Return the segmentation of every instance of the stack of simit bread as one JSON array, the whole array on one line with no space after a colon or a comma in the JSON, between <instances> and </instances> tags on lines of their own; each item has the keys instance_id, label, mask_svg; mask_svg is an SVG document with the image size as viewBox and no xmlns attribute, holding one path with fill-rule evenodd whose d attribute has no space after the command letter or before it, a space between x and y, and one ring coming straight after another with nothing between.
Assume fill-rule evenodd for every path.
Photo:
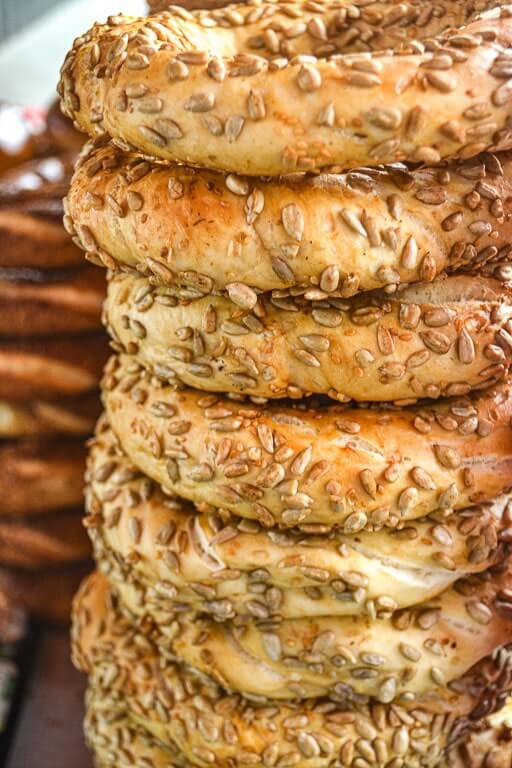
<instances>
[{"instance_id":1,"label":"stack of simit bread","mask_svg":"<svg viewBox=\"0 0 512 768\"><path fill-rule=\"evenodd\" d=\"M52 110L45 135L40 137L41 155L24 161L0 175L0 522L0 595L46 618L65 622L69 617L72 595L88 569L90 546L81 523L83 512L83 476L86 452L82 442L93 430L99 411L98 385L108 348L101 325L101 309L105 291L104 277L91 265L84 264L81 253L62 226L62 200L67 190L77 152L77 136L70 124Z\"/></svg>"},{"instance_id":2,"label":"stack of simit bread","mask_svg":"<svg viewBox=\"0 0 512 768\"><path fill-rule=\"evenodd\" d=\"M148 18L112 17L77 40L62 69L60 89L64 111L94 138L76 170L67 202L67 227L91 258L110 271L105 317L116 354L107 366L103 382L104 408L88 460L88 521L98 567L76 598L74 622L74 661L90 675L86 729L98 766L266 768L511 768L512 743L506 697L512 689L512 504L512 379L511 205L512 193L512 5L476 2L256 1L223 9L191 12L175 7Z\"/></svg>"}]
</instances>

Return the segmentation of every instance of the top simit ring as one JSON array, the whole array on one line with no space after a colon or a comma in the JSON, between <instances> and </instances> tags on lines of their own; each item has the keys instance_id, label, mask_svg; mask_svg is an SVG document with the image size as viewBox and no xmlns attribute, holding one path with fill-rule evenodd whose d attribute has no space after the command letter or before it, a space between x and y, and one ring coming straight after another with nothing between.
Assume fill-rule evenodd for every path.
<instances>
[{"instance_id":1,"label":"top simit ring","mask_svg":"<svg viewBox=\"0 0 512 768\"><path fill-rule=\"evenodd\" d=\"M62 68L60 88L64 112L92 136L107 134L123 149L132 149L156 158L251 175L272 175L337 166L343 169L362 165L404 161L435 163L448 156L467 158L489 149L494 151L512 147L512 52L512 5L491 1L442 0L434 5L412 0L403 3L369 0L254 1L217 10L189 12L178 6L148 18L116 16L77 39Z\"/></svg>"}]
</instances>

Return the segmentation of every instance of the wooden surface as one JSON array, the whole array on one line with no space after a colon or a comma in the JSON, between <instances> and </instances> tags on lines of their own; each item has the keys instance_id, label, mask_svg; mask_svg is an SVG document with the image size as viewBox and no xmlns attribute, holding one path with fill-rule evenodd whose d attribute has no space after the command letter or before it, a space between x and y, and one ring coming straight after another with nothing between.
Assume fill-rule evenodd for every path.
<instances>
[{"instance_id":1,"label":"wooden surface","mask_svg":"<svg viewBox=\"0 0 512 768\"><path fill-rule=\"evenodd\" d=\"M23 696L21 708L17 718L15 733L5 768L92 768L92 762L83 742L82 732L84 677L74 670L69 659L68 631L54 628L43 628L33 645L36 649L31 672Z\"/></svg>"}]
</instances>

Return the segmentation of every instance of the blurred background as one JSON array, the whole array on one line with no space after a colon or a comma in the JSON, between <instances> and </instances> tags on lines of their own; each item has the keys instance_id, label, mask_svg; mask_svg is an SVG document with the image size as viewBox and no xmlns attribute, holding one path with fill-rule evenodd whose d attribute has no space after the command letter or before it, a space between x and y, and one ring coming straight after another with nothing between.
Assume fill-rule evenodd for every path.
<instances>
[{"instance_id":1,"label":"blurred background","mask_svg":"<svg viewBox=\"0 0 512 768\"><path fill-rule=\"evenodd\" d=\"M138 14L145 12L145 3L141 0L71 0L0 0L0 99L20 102L37 106L47 104L54 96L60 66L74 38L96 21L104 19L110 14L120 12Z\"/></svg>"},{"instance_id":2,"label":"blurred background","mask_svg":"<svg viewBox=\"0 0 512 768\"><path fill-rule=\"evenodd\" d=\"M84 442L92 429L98 410L97 385L107 346L99 321L103 289L101 272L86 264L62 226L62 201L82 139L61 116L54 98L60 67L74 38L96 21L118 12L140 14L146 12L144 0L0 0L0 767L15 768L92 768L81 731L83 682L70 663L68 615L72 594L88 567L88 541L81 527Z\"/></svg>"}]
</instances>

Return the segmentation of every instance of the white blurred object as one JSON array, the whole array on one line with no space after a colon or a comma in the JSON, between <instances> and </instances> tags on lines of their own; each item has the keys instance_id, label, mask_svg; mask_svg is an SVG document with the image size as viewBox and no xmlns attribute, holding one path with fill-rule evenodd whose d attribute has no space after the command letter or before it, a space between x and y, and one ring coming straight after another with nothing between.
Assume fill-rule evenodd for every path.
<instances>
[{"instance_id":1,"label":"white blurred object","mask_svg":"<svg viewBox=\"0 0 512 768\"><path fill-rule=\"evenodd\" d=\"M104 21L109 15L121 12L127 14L140 15L146 12L145 0L73 0L62 3L32 24L8 39L0 48L0 99L21 104L30 104L36 106L46 106L53 100L59 76L59 71L66 53L71 46L74 38L84 33L96 21Z\"/></svg>"}]
</instances>

